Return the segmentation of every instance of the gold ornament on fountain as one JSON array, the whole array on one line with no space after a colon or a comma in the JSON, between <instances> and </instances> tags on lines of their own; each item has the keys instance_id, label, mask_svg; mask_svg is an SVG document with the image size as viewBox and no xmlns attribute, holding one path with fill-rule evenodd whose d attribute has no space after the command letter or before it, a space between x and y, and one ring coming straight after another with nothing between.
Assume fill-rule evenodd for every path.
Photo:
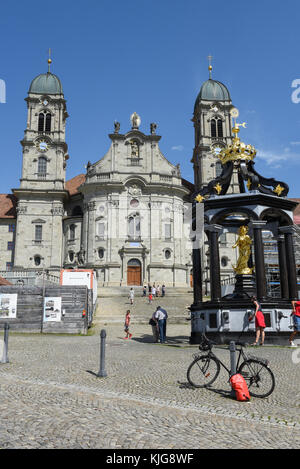
<instances>
[{"instance_id":1,"label":"gold ornament on fountain","mask_svg":"<svg viewBox=\"0 0 300 469\"><path fill-rule=\"evenodd\" d=\"M222 190L222 186L218 183L214 186L214 188L216 191L218 195L219 195Z\"/></svg>"},{"instance_id":2,"label":"gold ornament on fountain","mask_svg":"<svg viewBox=\"0 0 300 469\"><path fill-rule=\"evenodd\" d=\"M232 247L233 249L239 247L239 255L238 260L236 266L232 266L234 270L237 274L243 275L247 275L252 274L253 268L249 268L248 263L251 253L251 247L252 241L250 237L247 233L248 233L248 226L242 225L239 229L239 234L238 238L236 242Z\"/></svg>"},{"instance_id":3,"label":"gold ornament on fountain","mask_svg":"<svg viewBox=\"0 0 300 469\"><path fill-rule=\"evenodd\" d=\"M273 191L275 193L276 193L279 197L284 190L284 187L282 187L279 183Z\"/></svg>"},{"instance_id":4,"label":"gold ornament on fountain","mask_svg":"<svg viewBox=\"0 0 300 469\"><path fill-rule=\"evenodd\" d=\"M199 193L195 198L194 200L199 203L200 203L204 200L204 196L200 195Z\"/></svg>"},{"instance_id":5,"label":"gold ornament on fountain","mask_svg":"<svg viewBox=\"0 0 300 469\"><path fill-rule=\"evenodd\" d=\"M218 157L221 161L223 165L230 161L246 160L248 161L253 160L256 155L256 150L253 145L248 144L248 145L241 141L239 137L237 136L240 130L239 127L246 128L246 123L237 123L235 119L239 116L239 112L236 108L232 108L230 112L231 116L234 120L234 126L232 130L234 135L232 143L224 149L219 152Z\"/></svg>"}]
</instances>

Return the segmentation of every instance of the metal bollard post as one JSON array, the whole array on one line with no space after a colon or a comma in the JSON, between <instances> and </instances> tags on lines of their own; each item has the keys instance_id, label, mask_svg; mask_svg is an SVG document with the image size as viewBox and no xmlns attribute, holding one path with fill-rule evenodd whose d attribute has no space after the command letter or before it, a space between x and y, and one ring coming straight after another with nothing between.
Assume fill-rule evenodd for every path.
<instances>
[{"instance_id":1,"label":"metal bollard post","mask_svg":"<svg viewBox=\"0 0 300 469\"><path fill-rule=\"evenodd\" d=\"M7 363L9 362L8 355L8 339L9 327L10 327L8 323L5 323L4 326L4 343L3 354L2 358L1 363Z\"/></svg>"},{"instance_id":2,"label":"metal bollard post","mask_svg":"<svg viewBox=\"0 0 300 469\"><path fill-rule=\"evenodd\" d=\"M107 375L106 371L105 370L105 353L106 335L106 331L103 329L100 334L101 341L100 350L100 367L99 371L97 375L99 377L106 377Z\"/></svg>"},{"instance_id":3,"label":"metal bollard post","mask_svg":"<svg viewBox=\"0 0 300 469\"><path fill-rule=\"evenodd\" d=\"M232 377L235 373L236 375L236 351L235 342L233 341L230 342L230 348L229 346L230 351L230 355L231 371L231 375Z\"/></svg>"},{"instance_id":4,"label":"metal bollard post","mask_svg":"<svg viewBox=\"0 0 300 469\"><path fill-rule=\"evenodd\" d=\"M231 370L230 377L232 377L235 373L236 375L236 351L235 342L231 340L229 349L230 351L230 361L231 365L230 370ZM235 397L235 392L232 388L231 392L231 396Z\"/></svg>"}]
</instances>

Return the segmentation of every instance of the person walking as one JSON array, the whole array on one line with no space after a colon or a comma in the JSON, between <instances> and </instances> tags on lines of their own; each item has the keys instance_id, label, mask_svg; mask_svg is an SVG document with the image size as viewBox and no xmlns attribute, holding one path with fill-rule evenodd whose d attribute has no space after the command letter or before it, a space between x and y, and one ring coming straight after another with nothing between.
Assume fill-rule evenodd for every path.
<instances>
[{"instance_id":1,"label":"person walking","mask_svg":"<svg viewBox=\"0 0 300 469\"><path fill-rule=\"evenodd\" d=\"M293 309L291 315L293 318L293 322L294 330L291 335L289 339L290 346L292 347L296 347L298 346L294 343L294 339L297 334L300 330L300 301L292 301L292 307Z\"/></svg>"},{"instance_id":2,"label":"person walking","mask_svg":"<svg viewBox=\"0 0 300 469\"><path fill-rule=\"evenodd\" d=\"M166 288L164 283L162 286L161 294L162 292L162 297L166 296L165 295Z\"/></svg>"},{"instance_id":3,"label":"person walking","mask_svg":"<svg viewBox=\"0 0 300 469\"><path fill-rule=\"evenodd\" d=\"M124 331L126 334L127 335L123 338L126 339L131 339L132 335L129 330L130 324L131 319L130 310L127 310L125 317L124 330Z\"/></svg>"},{"instance_id":4,"label":"person walking","mask_svg":"<svg viewBox=\"0 0 300 469\"><path fill-rule=\"evenodd\" d=\"M145 285L143 288L143 297L146 297L147 292L147 288Z\"/></svg>"},{"instance_id":5,"label":"person walking","mask_svg":"<svg viewBox=\"0 0 300 469\"><path fill-rule=\"evenodd\" d=\"M261 305L257 300L257 298L253 296L251 300L255 307L255 313L250 317L249 318L249 323L255 317L256 337L255 341L252 345L258 345L260 338L260 345L264 345L265 335L265 334L264 330L266 326L264 316L262 310Z\"/></svg>"},{"instance_id":6,"label":"person walking","mask_svg":"<svg viewBox=\"0 0 300 469\"><path fill-rule=\"evenodd\" d=\"M161 343L165 343L166 339L165 333L166 329L166 316L164 310L163 312L160 306L158 306L154 314L154 317L157 321L159 330L160 342Z\"/></svg>"},{"instance_id":7,"label":"person walking","mask_svg":"<svg viewBox=\"0 0 300 469\"><path fill-rule=\"evenodd\" d=\"M149 302L149 304L152 304L153 297L152 292L149 292L148 298Z\"/></svg>"},{"instance_id":8,"label":"person walking","mask_svg":"<svg viewBox=\"0 0 300 469\"><path fill-rule=\"evenodd\" d=\"M134 298L134 292L133 288L131 288L129 294L130 304L134 305L133 304Z\"/></svg>"},{"instance_id":9,"label":"person walking","mask_svg":"<svg viewBox=\"0 0 300 469\"><path fill-rule=\"evenodd\" d=\"M155 283L152 288L152 293L154 299L156 296L156 290Z\"/></svg>"}]
</instances>

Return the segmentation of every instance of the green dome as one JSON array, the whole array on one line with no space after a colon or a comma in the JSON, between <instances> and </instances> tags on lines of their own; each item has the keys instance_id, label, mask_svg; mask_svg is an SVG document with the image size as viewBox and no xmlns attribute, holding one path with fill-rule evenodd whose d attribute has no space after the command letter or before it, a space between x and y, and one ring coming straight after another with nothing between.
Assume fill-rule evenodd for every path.
<instances>
[{"instance_id":1,"label":"green dome","mask_svg":"<svg viewBox=\"0 0 300 469\"><path fill-rule=\"evenodd\" d=\"M55 75L49 72L47 73L38 75L31 83L29 90L29 93L44 94L61 94L63 93L62 89L62 85L60 79Z\"/></svg>"},{"instance_id":2,"label":"green dome","mask_svg":"<svg viewBox=\"0 0 300 469\"><path fill-rule=\"evenodd\" d=\"M229 101L231 100L229 92L225 85L218 81L214 80L210 79L204 82L201 88L195 103L195 107L197 106L200 100L217 101Z\"/></svg>"}]
</instances>

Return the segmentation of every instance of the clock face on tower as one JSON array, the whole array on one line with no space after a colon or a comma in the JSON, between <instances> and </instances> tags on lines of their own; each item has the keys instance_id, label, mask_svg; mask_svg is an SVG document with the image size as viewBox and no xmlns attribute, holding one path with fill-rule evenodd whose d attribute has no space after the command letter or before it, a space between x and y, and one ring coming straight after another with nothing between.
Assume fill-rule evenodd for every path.
<instances>
[{"instance_id":1,"label":"clock face on tower","mask_svg":"<svg viewBox=\"0 0 300 469\"><path fill-rule=\"evenodd\" d=\"M44 152L48 150L49 148L50 142L43 138L40 138L36 140L35 144L37 149L40 151Z\"/></svg>"},{"instance_id":2,"label":"clock face on tower","mask_svg":"<svg viewBox=\"0 0 300 469\"><path fill-rule=\"evenodd\" d=\"M220 152L222 151L224 147L221 145L217 143L213 144L212 144L210 148L211 148L211 150L212 154L216 157L218 157Z\"/></svg>"}]
</instances>

